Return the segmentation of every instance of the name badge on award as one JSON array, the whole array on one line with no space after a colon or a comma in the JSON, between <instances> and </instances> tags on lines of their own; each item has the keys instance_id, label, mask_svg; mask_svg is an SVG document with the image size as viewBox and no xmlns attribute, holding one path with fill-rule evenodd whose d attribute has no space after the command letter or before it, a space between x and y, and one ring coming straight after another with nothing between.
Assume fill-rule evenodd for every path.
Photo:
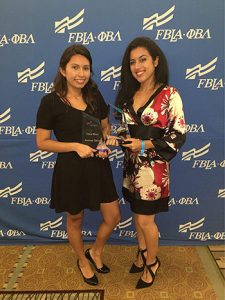
<instances>
[{"instance_id":1,"label":"name badge on award","mask_svg":"<svg viewBox=\"0 0 225 300\"><path fill-rule=\"evenodd\" d=\"M101 125L99 119L95 118L95 117L84 112L82 112L82 143L88 145L93 148L96 148L100 141L102 137L102 132Z\"/></svg>"}]
</instances>

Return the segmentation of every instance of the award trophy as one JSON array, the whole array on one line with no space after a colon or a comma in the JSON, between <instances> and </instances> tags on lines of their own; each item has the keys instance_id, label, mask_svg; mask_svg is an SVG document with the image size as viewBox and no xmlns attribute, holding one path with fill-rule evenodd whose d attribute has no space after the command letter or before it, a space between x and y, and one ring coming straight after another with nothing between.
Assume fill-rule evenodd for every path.
<instances>
[{"instance_id":1,"label":"award trophy","mask_svg":"<svg viewBox=\"0 0 225 300\"><path fill-rule=\"evenodd\" d=\"M115 110L121 114L121 123L119 127L116 131L119 139L118 140L119 145L127 144L132 143L129 141L125 141L126 138L131 136L130 135L130 134L128 126L126 119L126 117L123 111L119 108L111 104L110 104Z\"/></svg>"},{"instance_id":2,"label":"award trophy","mask_svg":"<svg viewBox=\"0 0 225 300\"><path fill-rule=\"evenodd\" d=\"M95 149L98 146L102 139L102 131L100 121L96 118L95 117L84 112L82 112L82 143L88 145L93 148Z\"/></svg>"}]
</instances>

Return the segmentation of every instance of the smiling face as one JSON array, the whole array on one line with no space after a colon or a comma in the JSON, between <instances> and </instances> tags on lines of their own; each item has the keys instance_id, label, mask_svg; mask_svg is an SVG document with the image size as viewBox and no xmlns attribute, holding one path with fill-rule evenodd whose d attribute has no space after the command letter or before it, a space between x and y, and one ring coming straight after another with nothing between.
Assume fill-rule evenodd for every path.
<instances>
[{"instance_id":1,"label":"smiling face","mask_svg":"<svg viewBox=\"0 0 225 300\"><path fill-rule=\"evenodd\" d=\"M84 56L79 54L74 54L66 65L65 69L60 68L61 73L65 78L67 82L67 86L69 90L72 89L81 89L86 85L89 80L91 75L90 64L89 60Z\"/></svg>"},{"instance_id":2,"label":"smiling face","mask_svg":"<svg viewBox=\"0 0 225 300\"><path fill-rule=\"evenodd\" d=\"M145 83L149 82L154 82L155 80L155 68L157 67L158 63L158 57L154 60L146 48L142 47L138 47L130 51L130 69L133 76L138 82L142 84Z\"/></svg>"}]
</instances>

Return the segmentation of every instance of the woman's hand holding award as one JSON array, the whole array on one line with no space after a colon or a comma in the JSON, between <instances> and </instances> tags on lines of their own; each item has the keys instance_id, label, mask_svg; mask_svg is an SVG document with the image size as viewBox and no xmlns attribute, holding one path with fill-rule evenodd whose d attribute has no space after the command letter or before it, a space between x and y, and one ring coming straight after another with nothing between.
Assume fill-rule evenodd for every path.
<instances>
[{"instance_id":1,"label":"woman's hand holding award","mask_svg":"<svg viewBox=\"0 0 225 300\"><path fill-rule=\"evenodd\" d=\"M111 104L108 104L111 106L118 112L121 114L121 123L119 127L117 129L117 136L108 136L107 139L107 144L109 145L116 146L120 146L131 143L130 141L126 141L126 138L130 137L130 134L128 126L124 112L119 108Z\"/></svg>"}]
</instances>

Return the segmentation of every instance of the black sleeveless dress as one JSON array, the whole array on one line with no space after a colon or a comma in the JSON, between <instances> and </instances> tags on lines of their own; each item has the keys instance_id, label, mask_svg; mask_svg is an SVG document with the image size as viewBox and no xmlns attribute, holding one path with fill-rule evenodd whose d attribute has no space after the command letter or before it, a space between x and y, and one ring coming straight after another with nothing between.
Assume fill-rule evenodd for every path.
<instances>
[{"instance_id":1,"label":"black sleeveless dress","mask_svg":"<svg viewBox=\"0 0 225 300\"><path fill-rule=\"evenodd\" d=\"M96 157L90 158L82 158L75 152L69 152L65 153L58 153L52 179L51 198L50 207L59 213L65 211L71 214L76 214L87 208L94 211L100 209L100 203L106 203L115 201L118 197L113 179L110 163L108 159L101 159ZM36 128L48 129L53 131L57 140L61 142L75 142L82 143L82 111L69 106L64 103L54 91L53 93L43 96L37 115ZM102 96L98 91L95 101L96 107L97 108L94 114L89 107L86 108L85 113L91 114L100 120L105 119L108 115L108 108Z\"/></svg>"}]
</instances>

